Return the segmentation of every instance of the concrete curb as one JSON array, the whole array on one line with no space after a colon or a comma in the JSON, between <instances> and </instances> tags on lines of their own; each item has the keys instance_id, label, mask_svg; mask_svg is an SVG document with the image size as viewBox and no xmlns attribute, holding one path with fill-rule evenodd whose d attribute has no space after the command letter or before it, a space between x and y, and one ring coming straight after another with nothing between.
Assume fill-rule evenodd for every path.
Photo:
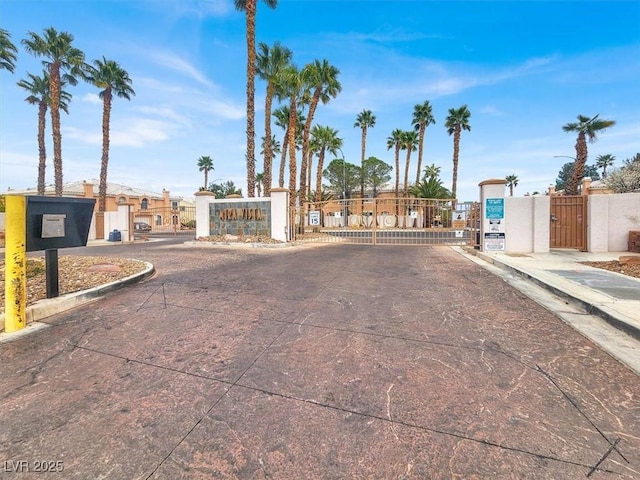
<instances>
[{"instance_id":1,"label":"concrete curb","mask_svg":"<svg viewBox=\"0 0 640 480\"><path fill-rule=\"evenodd\" d=\"M612 326L639 340L640 340L640 329L620 318L619 314L612 312L606 307L602 307L577 296L567 292L537 277L515 267L504 263L492 256L469 247L461 247L465 252L475 256L486 262L511 273L514 273L528 280L560 297L577 305L588 313L599 317Z\"/></svg>"},{"instance_id":2,"label":"concrete curb","mask_svg":"<svg viewBox=\"0 0 640 480\"><path fill-rule=\"evenodd\" d=\"M39 300L26 308L26 322L27 324L41 320L48 317L94 301L108 293L139 282L152 276L155 272L155 268L153 264L144 261L145 265L144 270L128 277L93 288L62 295L56 298ZM0 332L4 332L4 324L5 312L0 315Z\"/></svg>"}]
</instances>

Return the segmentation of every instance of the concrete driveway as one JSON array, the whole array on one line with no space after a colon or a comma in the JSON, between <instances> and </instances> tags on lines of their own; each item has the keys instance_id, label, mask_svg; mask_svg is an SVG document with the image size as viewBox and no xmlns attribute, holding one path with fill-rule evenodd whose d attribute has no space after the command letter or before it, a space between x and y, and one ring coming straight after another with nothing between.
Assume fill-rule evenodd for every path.
<instances>
[{"instance_id":1,"label":"concrete driveway","mask_svg":"<svg viewBox=\"0 0 640 480\"><path fill-rule=\"evenodd\" d=\"M265 479L426 479L512 478L517 479L640 478L640 381L636 375L527 297L452 249L441 247L351 246L299 247L280 249L199 248L172 244L117 251L156 264L157 275L145 282L115 293L95 303L48 319L50 327L0 347L0 478L45 478L35 470L47 461L48 478L81 479L189 479L232 478Z\"/></svg>"}]
</instances>

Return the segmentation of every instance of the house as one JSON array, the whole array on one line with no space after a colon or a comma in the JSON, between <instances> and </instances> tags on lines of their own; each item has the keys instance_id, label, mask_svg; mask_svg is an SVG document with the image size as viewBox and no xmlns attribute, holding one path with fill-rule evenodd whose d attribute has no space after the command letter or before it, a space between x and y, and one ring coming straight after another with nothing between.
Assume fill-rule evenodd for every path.
<instances>
[{"instance_id":1,"label":"house","mask_svg":"<svg viewBox=\"0 0 640 480\"><path fill-rule=\"evenodd\" d=\"M154 226L184 225L195 219L195 201L191 202L180 197L171 197L169 190L165 189L160 193L114 183L107 183L107 190L105 212L116 212L121 205L131 205L130 211L135 222L144 222ZM99 179L90 179L63 184L63 197L95 198L97 206ZM9 190L7 194L37 195L37 190L34 188L23 190ZM53 184L45 187L45 196L55 196L55 190ZM103 238L104 233L100 225L97 225L97 238Z\"/></svg>"}]
</instances>

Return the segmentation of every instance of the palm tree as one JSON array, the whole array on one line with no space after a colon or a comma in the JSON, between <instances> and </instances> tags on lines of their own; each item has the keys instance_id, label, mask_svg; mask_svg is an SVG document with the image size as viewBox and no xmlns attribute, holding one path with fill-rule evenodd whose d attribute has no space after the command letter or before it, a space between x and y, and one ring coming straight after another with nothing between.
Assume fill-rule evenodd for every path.
<instances>
[{"instance_id":1,"label":"palm tree","mask_svg":"<svg viewBox=\"0 0 640 480\"><path fill-rule=\"evenodd\" d=\"M404 186L403 193L404 197L408 197L409 179L409 175L410 161L411 153L417 149L418 139L418 131L411 130L403 132L402 136L401 149L407 151L404 180Z\"/></svg>"},{"instance_id":2,"label":"palm tree","mask_svg":"<svg viewBox=\"0 0 640 480\"><path fill-rule=\"evenodd\" d=\"M470 131L471 127L469 121L471 114L466 104L463 106L457 109L452 108L448 110L448 115L445 122L445 127L449 135L453 135L453 163L452 198L456 199L457 193L458 164L459 158L459 144L462 130Z\"/></svg>"},{"instance_id":3,"label":"palm tree","mask_svg":"<svg viewBox=\"0 0 640 480\"><path fill-rule=\"evenodd\" d=\"M316 60L303 68L302 74L306 83L313 91L310 101L307 117L303 132L303 139L301 169L300 180L300 187L301 191L306 192L305 177L307 173L307 165L310 161L310 156L309 143L312 124L317 106L320 101L324 104L327 104L331 98L335 98L341 90L341 85L337 78L340 72L339 69L331 65L325 58L323 61Z\"/></svg>"},{"instance_id":4,"label":"palm tree","mask_svg":"<svg viewBox=\"0 0 640 480\"><path fill-rule=\"evenodd\" d=\"M443 186L441 178L435 177L429 177L413 185L409 189L409 193L418 198L443 199L449 199L451 196L451 192Z\"/></svg>"},{"instance_id":5,"label":"palm tree","mask_svg":"<svg viewBox=\"0 0 640 480\"><path fill-rule=\"evenodd\" d=\"M387 139L387 150L394 148L395 152L395 171L396 175L395 188L395 197L398 198L399 196L399 186L400 172L399 167L399 157L401 148L403 131L399 129L394 129L391 134Z\"/></svg>"},{"instance_id":6,"label":"palm tree","mask_svg":"<svg viewBox=\"0 0 640 480\"><path fill-rule=\"evenodd\" d=\"M62 196L63 184L62 159L62 144L60 122L60 113L61 91L63 82L73 85L77 84L77 76L81 76L86 66L84 62L85 58L84 53L72 45L74 36L66 32L57 32L54 27L45 29L43 38L34 32L28 32L29 38L21 40L26 50L37 57L45 57L42 63L48 71L50 82L49 89L54 158L55 196Z\"/></svg>"},{"instance_id":7,"label":"palm tree","mask_svg":"<svg viewBox=\"0 0 640 480\"><path fill-rule=\"evenodd\" d=\"M20 87L26 90L29 94L25 101L34 105L38 105L38 132L37 136L38 140L39 156L37 191L39 195L44 195L45 191L46 155L45 135L46 123L46 113L51 100L49 94L49 84L50 82L48 73L44 70L42 78L36 75L28 74L31 81L23 79L16 83ZM60 109L68 114L68 104L71 99L71 95L67 92L61 89L60 104Z\"/></svg>"},{"instance_id":8,"label":"palm tree","mask_svg":"<svg viewBox=\"0 0 640 480\"><path fill-rule=\"evenodd\" d=\"M567 182L565 189L565 195L578 195L578 187L580 182L584 175L584 170L588 154L587 145L587 137L590 144L597 140L597 133L604 130L609 127L615 125L616 122L612 120L600 120L598 114L591 118L581 115L577 116L578 122L567 123L561 128L566 132L578 132L578 137L575 145L576 153L576 158L571 176Z\"/></svg>"},{"instance_id":9,"label":"palm tree","mask_svg":"<svg viewBox=\"0 0 640 480\"><path fill-rule=\"evenodd\" d=\"M361 139L361 169L363 165L365 158L367 128L373 128L375 125L376 118L370 110L364 110L358 114L356 121L354 124L354 128L361 128L362 132ZM361 198L364 198L364 178L361 178Z\"/></svg>"},{"instance_id":10,"label":"palm tree","mask_svg":"<svg viewBox=\"0 0 640 480\"><path fill-rule=\"evenodd\" d=\"M329 127L315 125L311 133L315 144L316 144L318 156L318 162L316 178L316 185L315 198L321 198L322 194L322 176L324 168L324 163L326 152L329 152L331 155L336 156L338 151L343 146L343 140L338 137L338 130Z\"/></svg>"},{"instance_id":11,"label":"palm tree","mask_svg":"<svg viewBox=\"0 0 640 480\"><path fill-rule=\"evenodd\" d=\"M273 161L277 155L281 153L281 146L280 142L276 138L276 136L272 134L271 141L267 143L269 144L271 162L273 165ZM260 154L264 156L267 146L266 137L262 136L261 139L261 149ZM266 187L264 191L266 197Z\"/></svg>"},{"instance_id":12,"label":"palm tree","mask_svg":"<svg viewBox=\"0 0 640 480\"><path fill-rule=\"evenodd\" d=\"M279 96L288 97L289 101L289 121L287 129L289 133L287 137L289 157L289 170L290 176L289 180L290 202L290 207L294 208L296 201L296 178L297 174L296 151L296 135L298 128L297 107L303 93L304 81L297 67L293 65L289 65L283 69L278 81Z\"/></svg>"},{"instance_id":13,"label":"palm tree","mask_svg":"<svg viewBox=\"0 0 640 480\"><path fill-rule=\"evenodd\" d=\"M12 35L7 31L0 28L0 69L5 69L12 73L14 72L15 67L15 63L17 59L17 49L10 39Z\"/></svg>"},{"instance_id":14,"label":"palm tree","mask_svg":"<svg viewBox=\"0 0 640 480\"><path fill-rule=\"evenodd\" d=\"M416 183L419 183L422 164L424 140L426 129L429 125L437 123L436 122L432 112L432 106L427 99L423 104L418 104L414 106L413 119L414 128L419 134L419 139L418 160L416 176Z\"/></svg>"},{"instance_id":15,"label":"palm tree","mask_svg":"<svg viewBox=\"0 0 640 480\"><path fill-rule=\"evenodd\" d=\"M204 189L206 190L208 187L208 173L214 170L213 159L209 156L201 156L197 161L197 166L199 167L199 171L204 172Z\"/></svg>"},{"instance_id":16,"label":"palm tree","mask_svg":"<svg viewBox=\"0 0 640 480\"><path fill-rule=\"evenodd\" d=\"M283 189L287 152L288 154L289 138L289 106L283 105L274 111L273 115L275 118L275 125L284 129L284 134L281 153L281 160L279 168L279 173L278 186ZM296 134L298 134L299 124L305 122L305 117L302 111L298 110L296 114L297 123Z\"/></svg>"},{"instance_id":17,"label":"palm tree","mask_svg":"<svg viewBox=\"0 0 640 480\"><path fill-rule=\"evenodd\" d=\"M441 171L441 167L438 166L434 164L432 164L424 168L423 179L438 178L440 175Z\"/></svg>"},{"instance_id":18,"label":"palm tree","mask_svg":"<svg viewBox=\"0 0 640 480\"><path fill-rule=\"evenodd\" d=\"M247 64L247 84L246 88L247 100L247 151L246 155L247 169L247 188L249 197L255 196L255 85L256 63L255 38L255 21L257 5L257 0L234 0L235 9L245 12L246 20ZM278 0L263 0L268 7L273 8L277 6Z\"/></svg>"},{"instance_id":19,"label":"palm tree","mask_svg":"<svg viewBox=\"0 0 640 480\"><path fill-rule=\"evenodd\" d=\"M595 164L597 168L602 168L602 179L606 178L607 172L606 173L607 167L613 166L615 162L615 156L611 154L603 154L596 157L596 162Z\"/></svg>"},{"instance_id":20,"label":"palm tree","mask_svg":"<svg viewBox=\"0 0 640 480\"><path fill-rule=\"evenodd\" d=\"M510 196L513 196L513 192L514 188L518 185L519 180L517 176L515 175L516 174L506 175L505 179L510 190Z\"/></svg>"},{"instance_id":21,"label":"palm tree","mask_svg":"<svg viewBox=\"0 0 640 480\"><path fill-rule=\"evenodd\" d=\"M264 184L264 174L262 173L257 173L256 175L255 184L256 182L257 197L261 197L262 195L262 188Z\"/></svg>"},{"instance_id":22,"label":"palm tree","mask_svg":"<svg viewBox=\"0 0 640 480\"><path fill-rule=\"evenodd\" d=\"M263 166L264 184L264 195L269 197L272 181L272 176L273 148L271 144L273 138L271 132L272 101L275 93L275 88L277 77L285 66L290 63L292 56L292 51L277 42L270 48L267 44L260 42L258 48L258 52L256 60L256 72L260 78L267 82L265 105L265 132L264 141L262 152L264 160Z\"/></svg>"},{"instance_id":23,"label":"palm tree","mask_svg":"<svg viewBox=\"0 0 640 480\"><path fill-rule=\"evenodd\" d=\"M101 89L99 96L103 101L103 109L102 128L103 140L98 201L98 211L104 212L106 207L107 180L110 138L110 118L113 96L130 100L131 96L135 95L135 92L131 86L132 81L127 72L116 62L103 57L102 60L93 60L93 66L88 68L86 76L88 82Z\"/></svg>"}]
</instances>

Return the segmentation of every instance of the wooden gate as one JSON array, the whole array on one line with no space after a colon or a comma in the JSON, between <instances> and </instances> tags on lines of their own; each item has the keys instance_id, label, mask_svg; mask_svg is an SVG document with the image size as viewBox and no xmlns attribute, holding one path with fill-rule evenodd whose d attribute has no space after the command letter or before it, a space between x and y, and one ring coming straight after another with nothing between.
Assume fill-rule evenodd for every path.
<instances>
[{"instance_id":1,"label":"wooden gate","mask_svg":"<svg viewBox=\"0 0 640 480\"><path fill-rule=\"evenodd\" d=\"M550 248L569 248L576 249L583 251L587 251L587 196L552 196L550 210Z\"/></svg>"},{"instance_id":2,"label":"wooden gate","mask_svg":"<svg viewBox=\"0 0 640 480\"><path fill-rule=\"evenodd\" d=\"M478 209L474 202L459 203L455 200L448 199L396 198L377 197L360 199L332 200L320 203L306 202L295 213L295 240L299 242L351 243L377 245L467 245L475 243L476 216Z\"/></svg>"}]
</instances>

